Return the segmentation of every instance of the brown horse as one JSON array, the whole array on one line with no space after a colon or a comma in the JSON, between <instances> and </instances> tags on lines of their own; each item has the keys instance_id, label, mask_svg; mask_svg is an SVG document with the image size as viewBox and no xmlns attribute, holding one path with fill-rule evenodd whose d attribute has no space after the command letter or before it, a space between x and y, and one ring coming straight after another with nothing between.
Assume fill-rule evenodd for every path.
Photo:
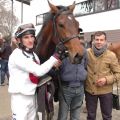
<instances>
[{"instance_id":1,"label":"brown horse","mask_svg":"<svg viewBox=\"0 0 120 120\"><path fill-rule=\"evenodd\" d=\"M114 52L116 55L118 59L120 65L120 41L116 41L118 42L113 42L108 44L108 49Z\"/></svg>"},{"instance_id":2,"label":"brown horse","mask_svg":"<svg viewBox=\"0 0 120 120\"><path fill-rule=\"evenodd\" d=\"M83 51L84 49L82 44L79 39L79 24L77 20L76 22L74 15L73 16L73 11L75 7L75 3L74 3L71 5L66 7L64 6L55 6L48 2L51 9L44 17L44 22L40 32L38 34L36 38L37 40L37 44L35 52L36 52L40 59L41 63L45 62L50 56L54 53L56 45L60 43L67 48L69 53L69 57L72 63L73 63L77 62L75 60L81 59L83 55ZM47 112L51 113L52 111L53 113L53 100L51 96L51 102L48 103L45 96L46 94L46 89L49 90L51 89L50 84L50 82L48 86L48 82L46 82L46 83L38 88L38 111L42 113L43 116L42 120L46 119L45 118L45 115L44 117L46 107L45 106L47 103ZM48 117L49 120L52 118ZM53 90L50 91L53 92ZM54 77L54 75L52 76L53 77ZM52 96L52 93L51 94Z\"/></svg>"},{"instance_id":3,"label":"brown horse","mask_svg":"<svg viewBox=\"0 0 120 120\"><path fill-rule=\"evenodd\" d=\"M43 26L41 31L38 33L37 38L38 43L37 44L36 49L36 53L41 57L42 55L42 60L44 56L44 60L48 59L53 53L55 49L55 46L60 42L66 47L67 47L69 54L70 59L72 63L75 63L75 59L74 58L78 57L82 57L83 53L83 47L81 43L80 44L79 35L79 24L75 19L73 15L73 11L75 7L75 3L72 3L74 4L67 7L59 6L55 6L48 2L51 9L51 11L45 15Z\"/></svg>"}]
</instances>

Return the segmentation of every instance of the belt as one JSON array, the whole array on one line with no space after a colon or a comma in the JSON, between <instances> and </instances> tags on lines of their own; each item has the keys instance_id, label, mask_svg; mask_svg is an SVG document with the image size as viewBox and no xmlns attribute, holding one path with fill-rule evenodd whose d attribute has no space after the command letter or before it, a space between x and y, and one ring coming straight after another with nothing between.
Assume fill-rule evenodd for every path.
<instances>
[{"instance_id":1,"label":"belt","mask_svg":"<svg viewBox=\"0 0 120 120\"><path fill-rule=\"evenodd\" d=\"M61 85L66 86L74 86L72 82L66 81L61 81ZM78 82L77 86L75 84L75 88L76 87L78 86L79 87L84 84L82 82Z\"/></svg>"},{"instance_id":2,"label":"belt","mask_svg":"<svg viewBox=\"0 0 120 120\"><path fill-rule=\"evenodd\" d=\"M71 82L65 81L61 81L61 84L67 86L68 86L72 83Z\"/></svg>"}]
</instances>

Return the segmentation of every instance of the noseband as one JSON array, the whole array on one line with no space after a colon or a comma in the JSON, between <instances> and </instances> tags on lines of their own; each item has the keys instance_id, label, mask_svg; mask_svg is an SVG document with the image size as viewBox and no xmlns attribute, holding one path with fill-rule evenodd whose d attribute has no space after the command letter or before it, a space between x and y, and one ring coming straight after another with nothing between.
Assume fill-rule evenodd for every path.
<instances>
[{"instance_id":1,"label":"noseband","mask_svg":"<svg viewBox=\"0 0 120 120\"><path fill-rule=\"evenodd\" d=\"M72 37L61 38L57 29L56 22L56 18L62 14L62 12L67 11L67 8L65 8L61 10L53 17L53 26L54 32L56 37L59 38L60 42L64 45L64 43L68 42L70 40L75 38L79 38L81 36L79 34L71 36ZM69 14L73 14L69 12L65 15Z\"/></svg>"}]
</instances>

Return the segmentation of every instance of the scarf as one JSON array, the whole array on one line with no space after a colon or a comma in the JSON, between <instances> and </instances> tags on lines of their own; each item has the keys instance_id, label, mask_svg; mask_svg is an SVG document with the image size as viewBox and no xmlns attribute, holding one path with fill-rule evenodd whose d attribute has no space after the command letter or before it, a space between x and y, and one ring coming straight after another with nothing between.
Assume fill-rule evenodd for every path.
<instances>
[{"instance_id":1,"label":"scarf","mask_svg":"<svg viewBox=\"0 0 120 120\"><path fill-rule=\"evenodd\" d=\"M97 49L94 44L93 44L92 48L95 56L97 57L101 55L102 53L103 55L104 50L105 52L107 48L107 44L104 45L101 49Z\"/></svg>"}]
</instances>

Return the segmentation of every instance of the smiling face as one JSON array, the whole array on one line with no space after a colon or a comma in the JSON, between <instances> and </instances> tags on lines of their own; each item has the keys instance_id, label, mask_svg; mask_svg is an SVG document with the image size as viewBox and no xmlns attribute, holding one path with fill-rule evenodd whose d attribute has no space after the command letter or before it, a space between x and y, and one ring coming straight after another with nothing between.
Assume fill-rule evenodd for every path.
<instances>
[{"instance_id":1,"label":"smiling face","mask_svg":"<svg viewBox=\"0 0 120 120\"><path fill-rule=\"evenodd\" d=\"M97 49L99 49L103 48L103 45L104 47L107 43L106 36L106 34L102 32L99 32L95 33L95 38L93 42L93 43Z\"/></svg>"},{"instance_id":2,"label":"smiling face","mask_svg":"<svg viewBox=\"0 0 120 120\"><path fill-rule=\"evenodd\" d=\"M22 43L26 48L31 49L34 47L35 37L33 34L29 34L25 35L21 38L20 37L19 40L21 39L22 40Z\"/></svg>"}]
</instances>

